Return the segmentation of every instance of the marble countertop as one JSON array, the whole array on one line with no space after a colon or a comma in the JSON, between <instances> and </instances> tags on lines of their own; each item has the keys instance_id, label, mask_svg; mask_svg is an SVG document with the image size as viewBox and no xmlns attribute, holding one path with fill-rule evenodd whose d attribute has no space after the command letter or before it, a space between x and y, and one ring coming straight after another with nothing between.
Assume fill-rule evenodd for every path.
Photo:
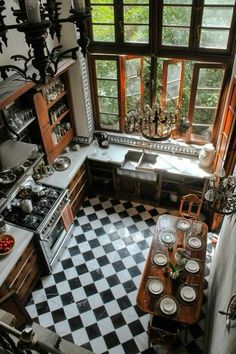
<instances>
[{"instance_id":1,"label":"marble countertop","mask_svg":"<svg viewBox=\"0 0 236 354\"><path fill-rule=\"evenodd\" d=\"M88 146L81 146L78 151L71 150L66 153L64 153L60 156L68 156L71 160L71 165L66 171L55 171L51 176L40 179L40 183L56 186L62 188L67 188L70 182L87 157L91 160L100 161L114 164L120 167L128 150L135 150L142 151L142 149L123 145L114 144L110 144L107 149L103 149L92 144ZM156 167L156 172L164 171L169 173L192 177L203 178L208 178L212 171L207 171L199 167L198 157L178 155L173 153L166 153L158 152L158 157Z\"/></svg>"},{"instance_id":2,"label":"marble countertop","mask_svg":"<svg viewBox=\"0 0 236 354\"><path fill-rule=\"evenodd\" d=\"M33 237L33 232L30 232L8 224L7 226L7 230L4 234L9 234L14 237L15 241L15 244L12 250L9 254L5 255L0 255L0 286L1 286L8 275L22 254L29 243Z\"/></svg>"}]
</instances>

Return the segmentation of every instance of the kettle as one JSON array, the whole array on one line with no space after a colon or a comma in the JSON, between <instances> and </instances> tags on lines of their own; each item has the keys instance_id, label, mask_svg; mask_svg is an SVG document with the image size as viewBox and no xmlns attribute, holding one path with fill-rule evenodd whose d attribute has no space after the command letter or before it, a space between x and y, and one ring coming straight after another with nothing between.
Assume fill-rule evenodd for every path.
<instances>
[{"instance_id":1,"label":"kettle","mask_svg":"<svg viewBox=\"0 0 236 354\"><path fill-rule=\"evenodd\" d=\"M98 143L101 148L108 148L109 145L108 136L106 133L102 132L96 132L98 133L94 133L94 137L97 139Z\"/></svg>"}]
</instances>

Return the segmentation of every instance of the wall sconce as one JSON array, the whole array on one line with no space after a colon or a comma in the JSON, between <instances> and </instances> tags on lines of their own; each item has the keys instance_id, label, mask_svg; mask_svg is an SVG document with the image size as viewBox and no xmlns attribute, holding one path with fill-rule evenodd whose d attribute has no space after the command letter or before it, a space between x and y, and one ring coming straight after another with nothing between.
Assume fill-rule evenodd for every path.
<instances>
[{"instance_id":1,"label":"wall sconce","mask_svg":"<svg viewBox=\"0 0 236 354\"><path fill-rule=\"evenodd\" d=\"M207 201L207 205L209 209L217 213L224 215L228 215L236 213L236 176L231 176L225 177L225 172L223 168L220 168L218 173L214 173L210 176L209 183L209 188L205 195L205 200Z\"/></svg>"},{"instance_id":2,"label":"wall sconce","mask_svg":"<svg viewBox=\"0 0 236 354\"><path fill-rule=\"evenodd\" d=\"M89 42L87 27L87 22L91 16L89 8L85 6L85 0L73 0L73 7L70 11L70 15L66 18L59 18L60 14L60 7L61 3L54 0L18 0L19 9L11 8L13 14L16 18L16 24L10 25L5 24L4 19L8 16L4 15L5 7L5 0L0 0L0 52L3 53L2 43L7 47L7 30L16 29L20 32L24 33L26 42L30 48L28 57L21 55L15 55L10 58L16 61L21 61L24 63L23 68L13 65L5 65L0 67L0 73L3 79L7 79L9 71L15 71L26 79L39 83L45 83L48 77L53 77L57 71L59 61L64 57L70 55L76 60L76 53L80 46L83 54L85 56ZM55 34L59 42L60 41L62 24L67 22L74 23L80 36L75 47L63 52L60 51L63 46L57 46L50 52L47 47L46 39L49 33L53 39ZM32 71L32 67L37 70Z\"/></svg>"}]
</instances>

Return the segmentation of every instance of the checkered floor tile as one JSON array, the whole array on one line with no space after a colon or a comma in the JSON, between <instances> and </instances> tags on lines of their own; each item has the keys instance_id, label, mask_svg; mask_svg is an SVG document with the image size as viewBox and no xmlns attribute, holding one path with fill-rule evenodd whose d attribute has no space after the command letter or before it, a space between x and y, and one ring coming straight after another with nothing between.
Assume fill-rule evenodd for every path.
<instances>
[{"instance_id":1,"label":"checkered floor tile","mask_svg":"<svg viewBox=\"0 0 236 354\"><path fill-rule=\"evenodd\" d=\"M62 337L92 351L97 354L104 353L115 354L130 353L155 353L154 348L148 348L148 340L146 330L150 316L142 312L136 305L136 296L141 276L148 253L158 215L168 212L164 209L116 199L94 196L85 200L75 220L75 230L68 246L52 275L41 278L33 292L32 297L27 304L26 309L33 320L43 326L55 331ZM195 354L202 353L206 309L209 268L212 255L211 243L209 238L207 253L207 261L205 283L205 291L201 317L198 323L188 328L187 342L184 343L184 333L181 333L180 339L175 344L174 353L188 353ZM160 347L157 353L164 353Z\"/></svg>"}]
</instances>

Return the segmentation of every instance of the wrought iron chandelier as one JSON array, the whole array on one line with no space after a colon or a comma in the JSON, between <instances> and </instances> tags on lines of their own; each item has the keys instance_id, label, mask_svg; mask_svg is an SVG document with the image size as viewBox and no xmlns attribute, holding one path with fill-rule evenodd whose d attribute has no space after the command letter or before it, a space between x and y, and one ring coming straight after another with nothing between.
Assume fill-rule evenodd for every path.
<instances>
[{"instance_id":1,"label":"wrought iron chandelier","mask_svg":"<svg viewBox=\"0 0 236 354\"><path fill-rule=\"evenodd\" d=\"M61 3L54 0L20 0L16 1L19 5L18 9L11 8L13 14L16 19L16 23L12 25L5 24L5 18L7 17L4 13L6 9L4 0L0 0L0 52L3 53L3 42L7 47L7 32L12 29L16 29L25 34L25 40L29 47L28 57L19 54L11 57L15 62L23 62L23 68L12 64L0 66L0 74L5 81L10 71L15 71L26 79L38 83L45 83L49 77L53 77L57 71L59 61L70 54L76 60L76 53L80 47L84 56L85 56L89 42L87 30L87 22L91 16L89 8L85 6L85 0L73 0L73 5L67 18L60 18ZM80 35L75 47L65 51L61 52L62 45L57 46L50 52L47 46L46 39L49 33L53 39L55 35L60 43L62 24L67 22L74 23Z\"/></svg>"},{"instance_id":2,"label":"wrought iron chandelier","mask_svg":"<svg viewBox=\"0 0 236 354\"><path fill-rule=\"evenodd\" d=\"M189 121L185 118L181 118L179 110L163 110L159 105L155 103L152 108L148 104L144 106L139 105L138 109L130 110L125 117L126 123L126 133L141 133L145 138L150 139L156 141L163 141L168 139L171 137L177 138L182 134L186 132L190 125Z\"/></svg>"},{"instance_id":3,"label":"wrought iron chandelier","mask_svg":"<svg viewBox=\"0 0 236 354\"><path fill-rule=\"evenodd\" d=\"M228 215L236 213L236 176L231 176L225 177L225 172L223 168L221 168L218 173L214 173L210 176L209 183L209 188L205 195L205 199L207 202L208 208L217 213L224 215Z\"/></svg>"}]
</instances>

